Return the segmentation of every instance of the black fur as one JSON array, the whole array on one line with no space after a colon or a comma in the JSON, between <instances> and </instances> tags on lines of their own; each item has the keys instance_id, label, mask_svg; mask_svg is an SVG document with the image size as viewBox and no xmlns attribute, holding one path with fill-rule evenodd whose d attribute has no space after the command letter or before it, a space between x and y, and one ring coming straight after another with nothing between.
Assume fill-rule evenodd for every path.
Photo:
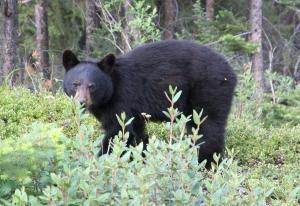
<instances>
[{"instance_id":1,"label":"black fur","mask_svg":"<svg viewBox=\"0 0 300 206\"><path fill-rule=\"evenodd\" d=\"M95 82L97 86L97 90L91 95L95 100L92 105L88 108L93 115L101 122L106 132L106 137L103 142L103 146L100 154L107 153L109 140L121 129L116 119L115 115L125 111L128 117L135 117L133 123L127 128L131 135L128 144L135 145L141 142L148 143L148 139L144 132L144 119L140 113L144 112L151 115L151 121L162 121L167 119L161 111L166 110L169 104L163 91L168 91L168 85L177 86L179 90L182 90L182 94L176 106L181 111L186 115L192 114L193 109L200 111L203 107L204 113L208 117L201 127L200 133L204 135L197 143L206 142L200 146L199 161L200 162L207 158L209 166L212 159L213 152L222 153L224 148L224 135L227 118L230 110L234 90L236 83L236 77L231 67L223 57L207 47L199 45L189 41L168 40L155 43L151 43L137 48L126 54L114 58L110 55L97 63L89 62L81 62L67 71L64 81L64 87L67 94L72 96L70 86L75 77L80 78L88 82ZM97 72L96 66L100 68ZM188 129L194 125L190 124ZM108 58L108 62L104 61ZM87 75L83 75L84 71Z\"/></svg>"}]
</instances>

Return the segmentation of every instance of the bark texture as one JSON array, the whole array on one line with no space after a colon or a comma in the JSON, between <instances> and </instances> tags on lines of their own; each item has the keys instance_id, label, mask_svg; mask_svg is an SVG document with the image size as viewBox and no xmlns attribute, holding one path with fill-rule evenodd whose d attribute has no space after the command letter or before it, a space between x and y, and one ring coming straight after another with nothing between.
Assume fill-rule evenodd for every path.
<instances>
[{"instance_id":1,"label":"bark texture","mask_svg":"<svg viewBox=\"0 0 300 206\"><path fill-rule=\"evenodd\" d=\"M97 12L96 5L94 0L86 0L85 2L85 6L86 12L85 10L86 33L86 43L85 41L86 47L86 51L88 54L92 52L93 52L95 43L94 34L95 28L96 30L97 20Z\"/></svg>"},{"instance_id":2,"label":"bark texture","mask_svg":"<svg viewBox=\"0 0 300 206\"><path fill-rule=\"evenodd\" d=\"M8 80L9 85L12 86L16 84L18 76L16 72L13 70L16 68L17 56L17 35L18 21L17 4L17 0L5 0L4 3L3 18L4 16L4 35L3 44L4 42L3 49L3 63L2 78L6 78L9 77Z\"/></svg>"},{"instance_id":3,"label":"bark texture","mask_svg":"<svg viewBox=\"0 0 300 206\"><path fill-rule=\"evenodd\" d=\"M174 38L175 30L175 26L177 11L176 4L176 0L165 0L164 3L164 9L163 30L162 39L172 39Z\"/></svg>"},{"instance_id":4,"label":"bark texture","mask_svg":"<svg viewBox=\"0 0 300 206\"><path fill-rule=\"evenodd\" d=\"M124 31L126 36L130 43L133 42L139 42L141 38L141 35L139 30L135 28L132 28L129 24L130 22L134 20L134 18L132 14L130 14L130 7L132 7L132 0L124 0L124 21L125 19L124 26ZM130 48L129 48L130 50L132 49Z\"/></svg>"},{"instance_id":5,"label":"bark texture","mask_svg":"<svg viewBox=\"0 0 300 206\"><path fill-rule=\"evenodd\" d=\"M48 50L49 52L49 45L48 24L48 15L47 11L48 7L48 1L46 0L39 0L35 6L35 15L36 33L37 49L38 53L39 61L38 63L43 73L43 78L45 79L49 79L51 78L50 67L49 59L49 55Z\"/></svg>"},{"instance_id":6,"label":"bark texture","mask_svg":"<svg viewBox=\"0 0 300 206\"><path fill-rule=\"evenodd\" d=\"M4 53L3 55L4 47L4 39L3 41L4 35L4 11L3 13L4 9L4 3L2 2L0 2L0 85L2 85L2 81L3 81L2 77L3 73L2 69L3 65L3 57Z\"/></svg>"},{"instance_id":7,"label":"bark texture","mask_svg":"<svg viewBox=\"0 0 300 206\"><path fill-rule=\"evenodd\" d=\"M264 74L263 64L262 43L262 0L250 0L251 2L250 16L251 30L251 41L257 45L258 45L258 47L257 51L252 57L252 68L254 79L256 83L256 87L259 92L264 92L266 89Z\"/></svg>"},{"instance_id":8,"label":"bark texture","mask_svg":"<svg viewBox=\"0 0 300 206\"><path fill-rule=\"evenodd\" d=\"M214 20L214 5L215 1L213 0L206 0L206 15L208 20Z\"/></svg>"}]
</instances>

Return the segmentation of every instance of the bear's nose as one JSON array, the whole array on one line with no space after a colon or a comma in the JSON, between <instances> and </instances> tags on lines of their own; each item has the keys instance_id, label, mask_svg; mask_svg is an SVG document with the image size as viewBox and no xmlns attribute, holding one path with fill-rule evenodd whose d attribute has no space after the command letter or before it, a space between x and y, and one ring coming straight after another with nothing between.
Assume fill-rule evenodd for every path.
<instances>
[{"instance_id":1,"label":"bear's nose","mask_svg":"<svg viewBox=\"0 0 300 206\"><path fill-rule=\"evenodd\" d=\"M83 106L86 105L86 100L84 98L80 98L78 99L77 99L79 103Z\"/></svg>"}]
</instances>

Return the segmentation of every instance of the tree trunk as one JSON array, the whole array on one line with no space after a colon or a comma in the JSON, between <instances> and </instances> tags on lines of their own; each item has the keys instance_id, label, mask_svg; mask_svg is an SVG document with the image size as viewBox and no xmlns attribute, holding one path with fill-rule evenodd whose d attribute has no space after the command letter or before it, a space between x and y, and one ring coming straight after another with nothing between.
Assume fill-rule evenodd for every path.
<instances>
[{"instance_id":1,"label":"tree trunk","mask_svg":"<svg viewBox=\"0 0 300 206\"><path fill-rule=\"evenodd\" d=\"M207 19L212 21L213 19L214 21L214 5L215 1L213 0L206 0L206 13Z\"/></svg>"},{"instance_id":2,"label":"tree trunk","mask_svg":"<svg viewBox=\"0 0 300 206\"><path fill-rule=\"evenodd\" d=\"M3 78L2 80L3 73L2 69L3 65L3 56L4 54L3 55L4 47L4 32L1 31L4 31L4 12L1 11L4 11L4 3L2 2L0 2L0 85L2 85Z\"/></svg>"},{"instance_id":3,"label":"tree trunk","mask_svg":"<svg viewBox=\"0 0 300 206\"><path fill-rule=\"evenodd\" d=\"M252 57L252 69L254 77L254 79L256 83L256 87L259 92L263 92L266 91L265 81L264 74L263 65L262 44L262 0L250 0L251 2L250 14L251 32L251 41L257 45L258 47L257 51Z\"/></svg>"},{"instance_id":4,"label":"tree trunk","mask_svg":"<svg viewBox=\"0 0 300 206\"><path fill-rule=\"evenodd\" d=\"M85 3L85 14L86 32L86 39L85 43L86 47L86 53L89 54L92 52L93 52L95 43L94 37L94 33L97 23L97 11L96 7L95 0L86 0Z\"/></svg>"},{"instance_id":5,"label":"tree trunk","mask_svg":"<svg viewBox=\"0 0 300 206\"><path fill-rule=\"evenodd\" d=\"M129 16L129 9L131 1L129 0L124 0L123 2L125 3L121 4L121 9L115 9L118 10L116 20L117 18L119 22L122 22L122 27L121 31L118 32L120 49L121 48L122 48L122 52L125 53L130 51L131 49L131 43L133 39L131 37L132 33L131 29L129 25L129 21L133 18L130 14Z\"/></svg>"},{"instance_id":6,"label":"tree trunk","mask_svg":"<svg viewBox=\"0 0 300 206\"><path fill-rule=\"evenodd\" d=\"M3 65L3 69L2 74L4 78L9 77L8 82L9 86L11 86L15 85L18 77L17 73L13 70L16 68L17 46L17 26L18 22L17 5L17 0L5 0L4 3L4 11L3 15L4 19L4 38Z\"/></svg>"},{"instance_id":7,"label":"tree trunk","mask_svg":"<svg viewBox=\"0 0 300 206\"><path fill-rule=\"evenodd\" d=\"M49 58L49 52L48 54L49 47L48 26L48 12L47 14L48 1L46 0L39 0L37 4L36 6L35 4L35 16L36 32L37 50L39 59L38 63L43 73L43 78L48 80L51 79L50 67Z\"/></svg>"},{"instance_id":8,"label":"tree trunk","mask_svg":"<svg viewBox=\"0 0 300 206\"><path fill-rule=\"evenodd\" d=\"M124 0L124 7L123 5L124 11L124 34L129 42L130 45L133 46L133 43L131 42L139 42L141 38L141 35L139 30L135 28L130 27L129 24L134 18L130 13L130 9L132 2L132 0ZM128 52L128 49L131 50L131 48L127 48L127 50ZM126 43L125 44L126 46Z\"/></svg>"},{"instance_id":9,"label":"tree trunk","mask_svg":"<svg viewBox=\"0 0 300 206\"><path fill-rule=\"evenodd\" d=\"M174 38L175 30L175 24L177 12L176 5L176 0L165 0L164 3L164 11L163 28L164 30L162 35L162 39L172 39Z\"/></svg>"}]
</instances>

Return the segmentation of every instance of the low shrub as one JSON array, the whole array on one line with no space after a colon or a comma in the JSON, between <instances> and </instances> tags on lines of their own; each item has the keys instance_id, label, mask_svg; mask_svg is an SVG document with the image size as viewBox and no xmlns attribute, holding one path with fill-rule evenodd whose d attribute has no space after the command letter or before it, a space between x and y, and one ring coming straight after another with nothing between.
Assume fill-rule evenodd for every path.
<instances>
[{"instance_id":1,"label":"low shrub","mask_svg":"<svg viewBox=\"0 0 300 206\"><path fill-rule=\"evenodd\" d=\"M78 131L79 126L75 104L71 100L61 93L54 94L47 92L33 93L29 90L24 88L10 88L3 86L0 89L0 177L0 197L8 197L17 188L25 186L29 194L35 194L40 192L50 181L50 172L57 170L55 162L58 154L58 149L62 146L60 138L67 137L72 138ZM83 122L87 125L97 125L96 130L100 131L100 126L90 114ZM97 138L100 132L95 132L93 138Z\"/></svg>"},{"instance_id":2,"label":"low shrub","mask_svg":"<svg viewBox=\"0 0 300 206\"><path fill-rule=\"evenodd\" d=\"M12 204L19 205L150 205L252 205L296 205L299 197L300 188L297 184L299 177L297 172L281 174L281 183L274 181L273 165L267 168L261 167L249 167L248 171L238 165L238 161L232 160L233 152L229 151L228 158L224 159L220 165L216 166L210 171L204 170L204 164L197 164L197 148L192 145L189 138L173 138L173 144L158 138L151 138L147 152L142 157L142 144L136 147L126 148L126 141L128 134L120 134L114 141L112 155L104 155L99 158L95 158L98 142L94 142L89 138L92 133L89 128L82 125L78 134L73 140L65 139L64 143L69 149L65 151L59 162L59 170L50 174L52 183L47 186L40 195L29 195L24 188L16 190L12 197L11 201L1 201L6 205Z\"/></svg>"},{"instance_id":3,"label":"low shrub","mask_svg":"<svg viewBox=\"0 0 300 206\"><path fill-rule=\"evenodd\" d=\"M68 136L74 136L76 131L75 110L74 103L61 92L54 94L47 92L33 93L28 89L20 87L16 88L10 88L3 86L0 89L0 139L18 139L23 134L27 133L32 123L36 121L46 123L55 123L63 128L64 133ZM86 119L86 123L94 125L98 124L96 120L93 117Z\"/></svg>"},{"instance_id":4,"label":"low shrub","mask_svg":"<svg viewBox=\"0 0 300 206\"><path fill-rule=\"evenodd\" d=\"M12 173L9 168L9 164L17 165L18 161L27 163L33 162L30 166L26 166L28 177L32 180L36 177L44 177L39 182L44 185L37 191L33 191L34 181L27 184L21 181L14 193L6 199L0 200L5 205L292 205L298 204L300 196L299 175L299 127L265 128L256 121L231 116L228 126L227 135L227 146L234 149L227 150L227 157L218 165L214 165L210 171L204 170L204 163L198 165L197 158L197 148L191 142L199 135L185 136L182 130L189 119L200 124L200 115L195 113L189 118L182 116L175 108L169 108L167 114L175 122L162 124L157 128L152 124L148 124L148 132L151 138L146 152L142 155L142 145L135 147L126 148L126 141L129 134L121 131L113 143L113 154L96 157L101 138L94 138L96 131L93 125L86 124L85 121L90 118L88 114L80 115L80 108L75 106L75 114L73 118L76 124L76 135L70 138L66 138L60 126L51 124L35 124L31 133L22 137L14 148L13 143L8 140L6 148L13 148L11 151L21 151L29 161L19 159L17 154L11 153L11 162L7 153L0 153L0 163L4 159L3 167L7 167L6 177L12 177ZM120 115L119 120L122 127L126 128L125 115ZM22 138L27 147L22 150ZM45 175L40 175L41 170ZM158 135L164 135L163 139ZM155 136L151 135L153 130Z\"/></svg>"},{"instance_id":5,"label":"low shrub","mask_svg":"<svg viewBox=\"0 0 300 206\"><path fill-rule=\"evenodd\" d=\"M264 125L269 127L271 126L275 126L279 127L285 124L292 126L295 126L300 124L300 109L299 111L300 105L300 85L298 85L291 91L287 92L279 98L277 100L275 103L271 101L264 103L263 108L263 119Z\"/></svg>"},{"instance_id":6,"label":"low shrub","mask_svg":"<svg viewBox=\"0 0 300 206\"><path fill-rule=\"evenodd\" d=\"M30 132L20 137L22 138L0 140L0 197L7 197L17 188L24 186L30 194L39 193L46 185L50 183L50 172L56 171L56 158L63 153L65 147L62 143L62 139L64 136L61 129L52 124L42 124L34 123L31 127Z\"/></svg>"}]
</instances>

